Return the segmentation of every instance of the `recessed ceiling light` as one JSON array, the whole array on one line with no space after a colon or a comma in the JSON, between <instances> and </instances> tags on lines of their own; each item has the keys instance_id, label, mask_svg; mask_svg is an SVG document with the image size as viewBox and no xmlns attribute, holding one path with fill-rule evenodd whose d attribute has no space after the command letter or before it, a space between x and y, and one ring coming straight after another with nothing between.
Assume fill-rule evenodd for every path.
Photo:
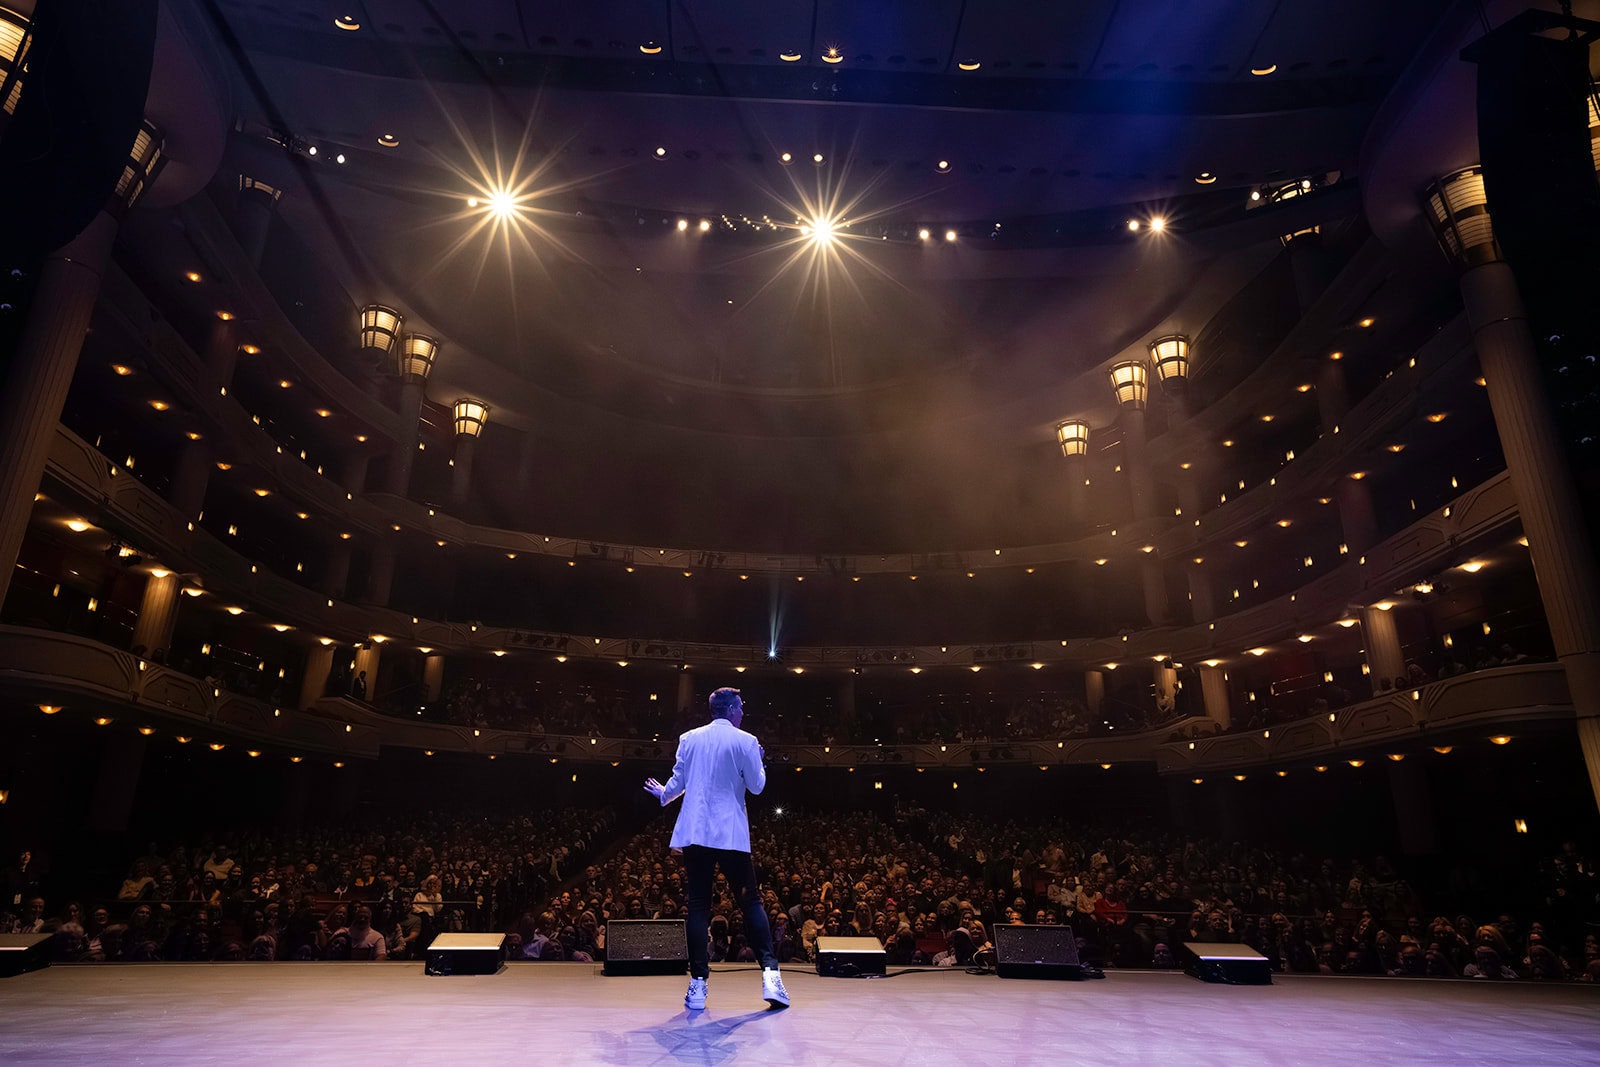
<instances>
[{"instance_id":1,"label":"recessed ceiling light","mask_svg":"<svg viewBox=\"0 0 1600 1067\"><path fill-rule=\"evenodd\" d=\"M1340 361L1343 357L1343 352L1335 350L1329 353L1329 359L1333 361Z\"/></svg>"},{"instance_id":2,"label":"recessed ceiling light","mask_svg":"<svg viewBox=\"0 0 1600 1067\"><path fill-rule=\"evenodd\" d=\"M1210 172L1202 172L1193 179L1197 184L1206 185L1212 184L1217 180L1216 176Z\"/></svg>"},{"instance_id":3,"label":"recessed ceiling light","mask_svg":"<svg viewBox=\"0 0 1600 1067\"><path fill-rule=\"evenodd\" d=\"M1164 231L1166 224L1165 217L1157 216L1150 219L1149 225L1152 231L1159 233Z\"/></svg>"},{"instance_id":4,"label":"recessed ceiling light","mask_svg":"<svg viewBox=\"0 0 1600 1067\"><path fill-rule=\"evenodd\" d=\"M1443 422L1448 416L1448 412L1435 412L1427 415L1426 419L1429 423L1436 424Z\"/></svg>"},{"instance_id":5,"label":"recessed ceiling light","mask_svg":"<svg viewBox=\"0 0 1600 1067\"><path fill-rule=\"evenodd\" d=\"M941 173L949 173L951 169L951 163L947 160L939 160L936 165L936 170Z\"/></svg>"},{"instance_id":6,"label":"recessed ceiling light","mask_svg":"<svg viewBox=\"0 0 1600 1067\"><path fill-rule=\"evenodd\" d=\"M1131 232L1138 232L1141 228L1141 224L1139 220L1130 218L1126 223L1126 228Z\"/></svg>"},{"instance_id":7,"label":"recessed ceiling light","mask_svg":"<svg viewBox=\"0 0 1600 1067\"><path fill-rule=\"evenodd\" d=\"M1296 386L1296 391L1300 393L1308 393L1312 388L1311 383L1302 383Z\"/></svg>"},{"instance_id":8,"label":"recessed ceiling light","mask_svg":"<svg viewBox=\"0 0 1600 1067\"><path fill-rule=\"evenodd\" d=\"M153 409L159 412L163 412L169 410L170 406L167 402L159 400L153 400L148 403Z\"/></svg>"},{"instance_id":9,"label":"recessed ceiling light","mask_svg":"<svg viewBox=\"0 0 1600 1067\"><path fill-rule=\"evenodd\" d=\"M259 497L265 497L270 495L270 490L266 488L255 488L254 493Z\"/></svg>"},{"instance_id":10,"label":"recessed ceiling light","mask_svg":"<svg viewBox=\"0 0 1600 1067\"><path fill-rule=\"evenodd\" d=\"M278 384L280 388L287 389L292 386L292 382L287 379L280 379Z\"/></svg>"},{"instance_id":11,"label":"recessed ceiling light","mask_svg":"<svg viewBox=\"0 0 1600 1067\"><path fill-rule=\"evenodd\" d=\"M323 408L319 408L314 411L320 418L327 418L331 416L332 412L328 409Z\"/></svg>"},{"instance_id":12,"label":"recessed ceiling light","mask_svg":"<svg viewBox=\"0 0 1600 1067\"><path fill-rule=\"evenodd\" d=\"M1360 319L1358 325L1363 328L1370 328L1376 320L1368 316L1367 318Z\"/></svg>"},{"instance_id":13,"label":"recessed ceiling light","mask_svg":"<svg viewBox=\"0 0 1600 1067\"><path fill-rule=\"evenodd\" d=\"M820 165L824 163L825 159L824 155L820 152L817 152L812 155L812 160L814 164Z\"/></svg>"},{"instance_id":14,"label":"recessed ceiling light","mask_svg":"<svg viewBox=\"0 0 1600 1067\"><path fill-rule=\"evenodd\" d=\"M191 270L185 273L184 277L190 282L197 283L202 280L202 276L197 272Z\"/></svg>"},{"instance_id":15,"label":"recessed ceiling light","mask_svg":"<svg viewBox=\"0 0 1600 1067\"><path fill-rule=\"evenodd\" d=\"M679 232L685 232L688 228L688 220L681 218L677 220L676 227Z\"/></svg>"},{"instance_id":16,"label":"recessed ceiling light","mask_svg":"<svg viewBox=\"0 0 1600 1067\"><path fill-rule=\"evenodd\" d=\"M346 14L334 18L334 24L340 29L346 31L356 31L361 28L361 24L358 18L352 14Z\"/></svg>"},{"instance_id":17,"label":"recessed ceiling light","mask_svg":"<svg viewBox=\"0 0 1600 1067\"><path fill-rule=\"evenodd\" d=\"M831 46L825 50L822 56L824 62L832 64L837 64L842 62L844 57L837 47Z\"/></svg>"},{"instance_id":18,"label":"recessed ceiling light","mask_svg":"<svg viewBox=\"0 0 1600 1067\"><path fill-rule=\"evenodd\" d=\"M948 242L954 242L957 238L957 233L954 229L945 230L944 239Z\"/></svg>"},{"instance_id":19,"label":"recessed ceiling light","mask_svg":"<svg viewBox=\"0 0 1600 1067\"><path fill-rule=\"evenodd\" d=\"M668 149L663 146L657 146L654 151L654 157L658 159L665 159L668 153Z\"/></svg>"},{"instance_id":20,"label":"recessed ceiling light","mask_svg":"<svg viewBox=\"0 0 1600 1067\"><path fill-rule=\"evenodd\" d=\"M367 435L363 434L355 434L355 440L359 443L365 443L368 439Z\"/></svg>"},{"instance_id":21,"label":"recessed ceiling light","mask_svg":"<svg viewBox=\"0 0 1600 1067\"><path fill-rule=\"evenodd\" d=\"M1274 63L1259 67L1252 67L1250 72L1253 76L1262 77L1267 76L1273 73L1277 70L1277 65Z\"/></svg>"},{"instance_id":22,"label":"recessed ceiling light","mask_svg":"<svg viewBox=\"0 0 1600 1067\"><path fill-rule=\"evenodd\" d=\"M922 241L928 241L931 237L931 233L929 229L925 228L921 228L918 232L918 238Z\"/></svg>"},{"instance_id":23,"label":"recessed ceiling light","mask_svg":"<svg viewBox=\"0 0 1600 1067\"><path fill-rule=\"evenodd\" d=\"M1260 420L1265 423L1270 423L1275 420L1275 415L1269 413L1260 415Z\"/></svg>"},{"instance_id":24,"label":"recessed ceiling light","mask_svg":"<svg viewBox=\"0 0 1600 1067\"><path fill-rule=\"evenodd\" d=\"M218 310L214 313L218 319L225 322L233 320L235 316L232 312L224 310Z\"/></svg>"},{"instance_id":25,"label":"recessed ceiling light","mask_svg":"<svg viewBox=\"0 0 1600 1067\"><path fill-rule=\"evenodd\" d=\"M958 69L969 72L978 70L981 66L981 62L975 59L963 61L957 63Z\"/></svg>"},{"instance_id":26,"label":"recessed ceiling light","mask_svg":"<svg viewBox=\"0 0 1600 1067\"><path fill-rule=\"evenodd\" d=\"M111 366L112 372L118 376L129 376L134 373L133 368L127 365L119 363L113 363Z\"/></svg>"},{"instance_id":27,"label":"recessed ceiling light","mask_svg":"<svg viewBox=\"0 0 1600 1067\"><path fill-rule=\"evenodd\" d=\"M259 354L261 350L257 345L246 343L239 346L239 350L248 355L255 355Z\"/></svg>"},{"instance_id":28,"label":"recessed ceiling light","mask_svg":"<svg viewBox=\"0 0 1600 1067\"><path fill-rule=\"evenodd\" d=\"M1404 450L1406 446L1401 443L1394 443L1386 446L1386 450L1392 453L1398 454Z\"/></svg>"},{"instance_id":29,"label":"recessed ceiling light","mask_svg":"<svg viewBox=\"0 0 1600 1067\"><path fill-rule=\"evenodd\" d=\"M397 147L400 143L398 138L388 132L377 136L377 143L384 147L390 148Z\"/></svg>"},{"instance_id":30,"label":"recessed ceiling light","mask_svg":"<svg viewBox=\"0 0 1600 1067\"><path fill-rule=\"evenodd\" d=\"M1232 439L1225 439L1220 443L1225 447L1233 447L1236 442Z\"/></svg>"},{"instance_id":31,"label":"recessed ceiling light","mask_svg":"<svg viewBox=\"0 0 1600 1067\"><path fill-rule=\"evenodd\" d=\"M780 60L791 63L800 61L803 57L801 52L791 50L779 54Z\"/></svg>"},{"instance_id":32,"label":"recessed ceiling light","mask_svg":"<svg viewBox=\"0 0 1600 1067\"><path fill-rule=\"evenodd\" d=\"M706 219L701 219L698 225L699 232L708 232L711 228L711 222Z\"/></svg>"},{"instance_id":33,"label":"recessed ceiling light","mask_svg":"<svg viewBox=\"0 0 1600 1067\"><path fill-rule=\"evenodd\" d=\"M642 54L649 55L655 55L660 54L663 50L662 46L654 41L648 41L639 45L639 50Z\"/></svg>"}]
</instances>

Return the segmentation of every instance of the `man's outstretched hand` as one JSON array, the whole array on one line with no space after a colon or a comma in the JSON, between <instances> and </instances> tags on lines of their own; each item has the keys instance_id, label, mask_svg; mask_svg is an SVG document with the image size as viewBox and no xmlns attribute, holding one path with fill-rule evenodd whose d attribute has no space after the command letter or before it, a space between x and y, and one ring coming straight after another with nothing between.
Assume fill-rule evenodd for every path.
<instances>
[{"instance_id":1,"label":"man's outstretched hand","mask_svg":"<svg viewBox=\"0 0 1600 1067\"><path fill-rule=\"evenodd\" d=\"M644 786L645 791L660 800L664 793L665 789L664 785L652 777L647 779Z\"/></svg>"}]
</instances>

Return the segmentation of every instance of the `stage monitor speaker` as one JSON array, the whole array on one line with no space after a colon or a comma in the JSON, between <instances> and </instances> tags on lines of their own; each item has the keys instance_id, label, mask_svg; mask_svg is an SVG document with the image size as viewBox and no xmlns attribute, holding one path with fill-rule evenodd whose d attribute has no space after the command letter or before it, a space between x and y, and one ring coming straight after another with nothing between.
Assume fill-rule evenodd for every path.
<instances>
[{"instance_id":1,"label":"stage monitor speaker","mask_svg":"<svg viewBox=\"0 0 1600 1067\"><path fill-rule=\"evenodd\" d=\"M1085 976L1079 957L1075 932L1069 925L1012 925L994 926L993 939L996 957L996 973L1003 978L1060 979L1080 979Z\"/></svg>"},{"instance_id":2,"label":"stage monitor speaker","mask_svg":"<svg viewBox=\"0 0 1600 1067\"><path fill-rule=\"evenodd\" d=\"M436 936L425 952L425 974L432 976L469 975L485 975L497 973L501 965L505 938L504 933L446 933Z\"/></svg>"},{"instance_id":3,"label":"stage monitor speaker","mask_svg":"<svg viewBox=\"0 0 1600 1067\"><path fill-rule=\"evenodd\" d=\"M608 976L673 975L688 973L686 924L683 920L613 920L606 924L606 958L601 972Z\"/></svg>"},{"instance_id":4,"label":"stage monitor speaker","mask_svg":"<svg viewBox=\"0 0 1600 1067\"><path fill-rule=\"evenodd\" d=\"M1271 985L1271 968L1267 958L1254 949L1242 944L1202 942L1185 942L1183 946L1188 957L1186 973L1207 982L1241 985Z\"/></svg>"},{"instance_id":5,"label":"stage monitor speaker","mask_svg":"<svg viewBox=\"0 0 1600 1067\"><path fill-rule=\"evenodd\" d=\"M835 936L820 936L817 940L817 973L822 976L851 978L886 974L886 951L881 941L875 937Z\"/></svg>"},{"instance_id":6,"label":"stage monitor speaker","mask_svg":"<svg viewBox=\"0 0 1600 1067\"><path fill-rule=\"evenodd\" d=\"M9 977L46 967L49 963L49 943L52 937L47 934L13 934L0 936L0 977Z\"/></svg>"}]
</instances>

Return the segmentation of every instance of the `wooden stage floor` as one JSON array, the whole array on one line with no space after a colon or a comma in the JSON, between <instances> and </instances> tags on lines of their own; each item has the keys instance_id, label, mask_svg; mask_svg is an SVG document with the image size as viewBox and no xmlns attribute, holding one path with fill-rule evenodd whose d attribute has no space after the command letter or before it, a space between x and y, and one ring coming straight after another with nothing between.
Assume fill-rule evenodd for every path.
<instances>
[{"instance_id":1,"label":"wooden stage floor","mask_svg":"<svg viewBox=\"0 0 1600 1067\"><path fill-rule=\"evenodd\" d=\"M164 963L63 966L0 981L0 1063L202 1064L319 1063L402 1065L507 1063L644 1065L805 1064L1114 1064L1171 1067L1176 1064L1600 1064L1600 991L1593 987L1427 980L1283 977L1270 987L1211 986L1176 973L1111 972L1105 980L1080 982L1005 980L950 971L908 973L888 979L827 979L795 968L784 972L794 1007L768 1012L754 969L719 969L712 975L708 1010L690 1015L680 1008L685 978L605 978L590 964L519 964L483 977L426 977L420 963Z\"/></svg>"}]
</instances>

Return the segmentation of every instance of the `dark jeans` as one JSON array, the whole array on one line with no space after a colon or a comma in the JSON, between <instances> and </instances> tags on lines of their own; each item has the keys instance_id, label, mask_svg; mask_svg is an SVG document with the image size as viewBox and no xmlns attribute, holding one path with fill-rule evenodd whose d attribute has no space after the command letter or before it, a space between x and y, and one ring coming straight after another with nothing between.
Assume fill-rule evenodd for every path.
<instances>
[{"instance_id":1,"label":"dark jeans","mask_svg":"<svg viewBox=\"0 0 1600 1067\"><path fill-rule=\"evenodd\" d=\"M720 865L743 915L747 941L755 953L763 968L777 968L779 964L772 946L769 922L758 891L751 853L690 845L682 849L688 880L687 895L687 936L691 977L705 978L709 976L708 945L711 903L715 869Z\"/></svg>"}]
</instances>

